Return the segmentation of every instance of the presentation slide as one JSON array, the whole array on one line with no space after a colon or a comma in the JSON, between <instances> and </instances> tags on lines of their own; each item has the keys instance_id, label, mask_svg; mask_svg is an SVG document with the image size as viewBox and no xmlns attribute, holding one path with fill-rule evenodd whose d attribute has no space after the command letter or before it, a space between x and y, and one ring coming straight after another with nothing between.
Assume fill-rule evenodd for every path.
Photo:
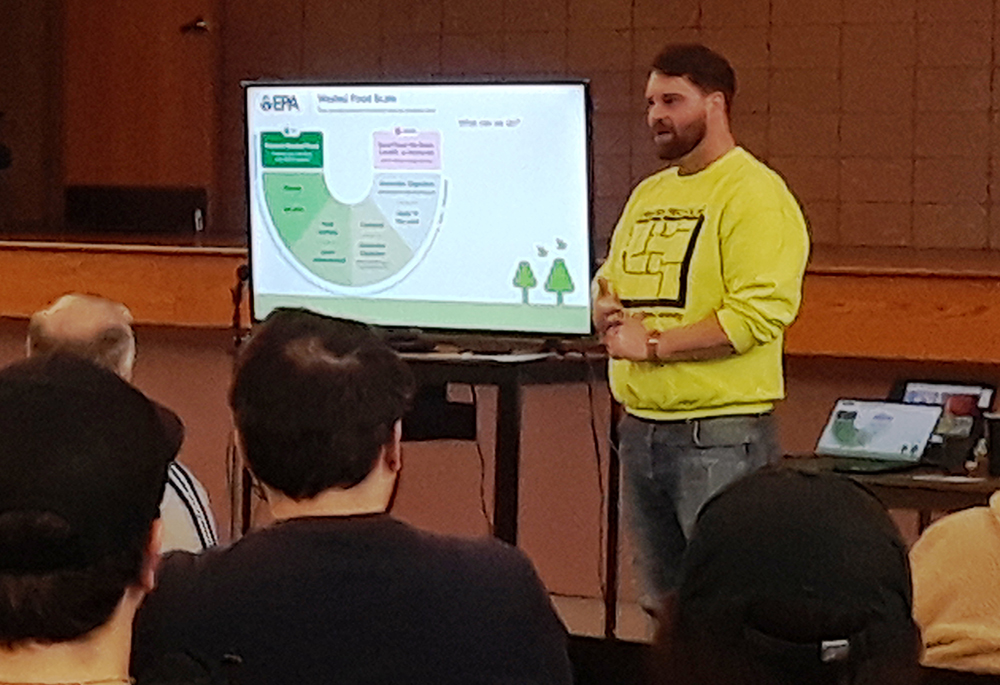
<instances>
[{"instance_id":1,"label":"presentation slide","mask_svg":"<svg viewBox=\"0 0 1000 685\"><path fill-rule=\"evenodd\" d=\"M581 83L554 84L302 85L247 85L248 178L253 305L256 319L278 306L299 306L385 326L554 334L587 334L590 330L590 270L588 140L585 85Z\"/></svg>"}]
</instances>

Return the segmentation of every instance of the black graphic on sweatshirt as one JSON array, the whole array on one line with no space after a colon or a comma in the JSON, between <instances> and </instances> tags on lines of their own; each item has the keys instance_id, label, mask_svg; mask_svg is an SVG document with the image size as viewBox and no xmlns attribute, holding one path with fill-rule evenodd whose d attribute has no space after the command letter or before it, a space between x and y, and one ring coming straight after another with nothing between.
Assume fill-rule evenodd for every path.
<instances>
[{"instance_id":1,"label":"black graphic on sweatshirt","mask_svg":"<svg viewBox=\"0 0 1000 685\"><path fill-rule=\"evenodd\" d=\"M689 272L694 250L705 219L704 209L670 209L649 210L633 223L625 251L621 256L623 272L630 275L655 276L659 279L655 297L644 299L621 299L625 307L667 307L684 308L686 304Z\"/></svg>"}]
</instances>

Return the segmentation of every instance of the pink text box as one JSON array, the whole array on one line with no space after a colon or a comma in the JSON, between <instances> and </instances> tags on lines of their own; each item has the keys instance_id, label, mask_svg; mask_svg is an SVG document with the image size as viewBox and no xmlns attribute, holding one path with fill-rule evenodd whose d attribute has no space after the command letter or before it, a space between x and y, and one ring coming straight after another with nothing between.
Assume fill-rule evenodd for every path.
<instances>
[{"instance_id":1,"label":"pink text box","mask_svg":"<svg viewBox=\"0 0 1000 685\"><path fill-rule=\"evenodd\" d=\"M375 131L373 135L375 168L395 170L421 170L440 169L440 131L417 131L413 129L396 128L392 131Z\"/></svg>"}]
</instances>

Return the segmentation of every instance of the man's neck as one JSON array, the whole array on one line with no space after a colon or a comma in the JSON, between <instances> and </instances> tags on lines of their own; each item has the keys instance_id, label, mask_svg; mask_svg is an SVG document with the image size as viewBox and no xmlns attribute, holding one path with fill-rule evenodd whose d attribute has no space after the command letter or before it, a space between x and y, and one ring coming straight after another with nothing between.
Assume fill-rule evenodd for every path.
<instances>
[{"instance_id":1,"label":"man's neck","mask_svg":"<svg viewBox=\"0 0 1000 685\"><path fill-rule=\"evenodd\" d=\"M402 421L396 421L393 427L393 438L382 447L372 469L362 481L350 487L330 487L307 499L296 499L262 482L272 518L279 521L296 518L313 517L355 516L384 513L389 509L395 494L402 462L400 442L402 433Z\"/></svg>"},{"instance_id":2,"label":"man's neck","mask_svg":"<svg viewBox=\"0 0 1000 685\"><path fill-rule=\"evenodd\" d=\"M332 488L323 491L311 498L296 500L270 488L266 489L270 512L275 520L284 520L296 518L313 517L353 516L384 513L387 509L391 500L393 488L391 482L366 480L348 489Z\"/></svg>"},{"instance_id":3,"label":"man's neck","mask_svg":"<svg viewBox=\"0 0 1000 685\"><path fill-rule=\"evenodd\" d=\"M735 139L728 130L716 136L704 138L700 144L693 150L682 158L672 161L670 165L677 168L679 175L685 176L695 174L703 170L735 148Z\"/></svg>"},{"instance_id":4,"label":"man's neck","mask_svg":"<svg viewBox=\"0 0 1000 685\"><path fill-rule=\"evenodd\" d=\"M0 683L77 683L94 681L111 683L128 682L129 655L132 633L132 620L139 601L132 603L127 597L119 605L109 622L77 640L52 644L28 643L9 648L0 648Z\"/></svg>"}]
</instances>

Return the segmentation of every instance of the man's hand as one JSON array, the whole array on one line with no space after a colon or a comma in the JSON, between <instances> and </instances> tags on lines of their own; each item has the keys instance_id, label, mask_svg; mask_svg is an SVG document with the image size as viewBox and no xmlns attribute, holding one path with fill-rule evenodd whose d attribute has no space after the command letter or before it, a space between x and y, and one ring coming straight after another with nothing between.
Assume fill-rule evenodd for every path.
<instances>
[{"instance_id":1,"label":"man's hand","mask_svg":"<svg viewBox=\"0 0 1000 685\"><path fill-rule=\"evenodd\" d=\"M646 314L627 314L617 294L613 292L607 280L599 276L595 282L596 289L593 305L593 320L601 341L605 346L609 356L616 359L625 359L639 361L647 359L648 353L647 341L649 334L642 321Z\"/></svg>"},{"instance_id":2,"label":"man's hand","mask_svg":"<svg viewBox=\"0 0 1000 685\"><path fill-rule=\"evenodd\" d=\"M649 344L651 331L642 323L647 314L622 312L621 322L609 328L602 339L610 358L634 361L655 361L661 363L684 361L702 361L716 359L732 355L736 353L714 314L693 324L655 332L655 346L651 349Z\"/></svg>"},{"instance_id":3,"label":"man's hand","mask_svg":"<svg viewBox=\"0 0 1000 685\"><path fill-rule=\"evenodd\" d=\"M649 359L649 349L647 343L650 334L643 322L644 314L623 314L620 322L609 329L602 339L610 358L635 361L643 361Z\"/></svg>"},{"instance_id":4,"label":"man's hand","mask_svg":"<svg viewBox=\"0 0 1000 685\"><path fill-rule=\"evenodd\" d=\"M624 308L616 293L612 291L608 282L605 278L599 276L596 280L597 291L594 296L592 316L596 331L602 339L611 328L621 324L624 318Z\"/></svg>"}]
</instances>

